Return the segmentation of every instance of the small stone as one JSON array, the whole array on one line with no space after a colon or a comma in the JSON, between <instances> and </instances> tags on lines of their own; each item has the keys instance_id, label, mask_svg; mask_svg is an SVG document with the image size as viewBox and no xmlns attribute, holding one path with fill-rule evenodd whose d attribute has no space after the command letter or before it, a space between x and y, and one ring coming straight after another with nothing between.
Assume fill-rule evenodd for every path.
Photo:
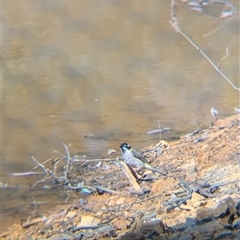
<instances>
[{"instance_id":1,"label":"small stone","mask_svg":"<svg viewBox=\"0 0 240 240\"><path fill-rule=\"evenodd\" d=\"M240 217L235 219L234 220L232 224L233 228L236 229L240 229Z\"/></svg>"},{"instance_id":2,"label":"small stone","mask_svg":"<svg viewBox=\"0 0 240 240\"><path fill-rule=\"evenodd\" d=\"M125 198L121 198L117 200L116 199L116 204L121 204L125 203Z\"/></svg>"},{"instance_id":3,"label":"small stone","mask_svg":"<svg viewBox=\"0 0 240 240\"><path fill-rule=\"evenodd\" d=\"M194 208L198 208L204 206L206 204L207 200L206 199L202 199L204 200L194 203L193 206Z\"/></svg>"},{"instance_id":4,"label":"small stone","mask_svg":"<svg viewBox=\"0 0 240 240\"><path fill-rule=\"evenodd\" d=\"M87 199L85 198L80 198L78 202L80 204L87 204Z\"/></svg>"},{"instance_id":5,"label":"small stone","mask_svg":"<svg viewBox=\"0 0 240 240\"><path fill-rule=\"evenodd\" d=\"M174 209L173 206L167 206L165 209L165 213L168 214L169 213Z\"/></svg>"},{"instance_id":6,"label":"small stone","mask_svg":"<svg viewBox=\"0 0 240 240\"><path fill-rule=\"evenodd\" d=\"M240 214L240 202L239 200L236 204L236 208L238 212L239 210L239 216Z\"/></svg>"},{"instance_id":7,"label":"small stone","mask_svg":"<svg viewBox=\"0 0 240 240\"><path fill-rule=\"evenodd\" d=\"M130 223L128 220L120 219L116 219L116 220L112 222L112 224L116 230L126 230L128 227Z\"/></svg>"},{"instance_id":8,"label":"small stone","mask_svg":"<svg viewBox=\"0 0 240 240\"><path fill-rule=\"evenodd\" d=\"M232 198L230 197L228 197L226 198L220 202L218 204L214 209L213 212L213 216L216 218L222 218L229 214L231 214L235 212L236 212L235 204Z\"/></svg>"},{"instance_id":9,"label":"small stone","mask_svg":"<svg viewBox=\"0 0 240 240\"><path fill-rule=\"evenodd\" d=\"M228 218L226 217L224 218L219 218L218 221L222 226L224 226L225 229L232 229L232 225L228 222Z\"/></svg>"},{"instance_id":10,"label":"small stone","mask_svg":"<svg viewBox=\"0 0 240 240\"><path fill-rule=\"evenodd\" d=\"M192 198L187 201L187 205L190 206L195 207L193 208L197 208L204 205L206 203L206 199L204 197L197 193L193 192L192 194Z\"/></svg>"},{"instance_id":11,"label":"small stone","mask_svg":"<svg viewBox=\"0 0 240 240\"><path fill-rule=\"evenodd\" d=\"M72 218L76 213L76 211L69 211L66 216L66 219Z\"/></svg>"},{"instance_id":12,"label":"small stone","mask_svg":"<svg viewBox=\"0 0 240 240\"><path fill-rule=\"evenodd\" d=\"M187 226L191 226L196 225L196 222L194 218L190 218L188 217L187 216L186 221Z\"/></svg>"},{"instance_id":13,"label":"small stone","mask_svg":"<svg viewBox=\"0 0 240 240\"><path fill-rule=\"evenodd\" d=\"M231 214L236 212L236 210L235 203L233 199L231 197L227 197L229 198L226 198L226 203L228 204L229 208L230 215Z\"/></svg>"},{"instance_id":14,"label":"small stone","mask_svg":"<svg viewBox=\"0 0 240 240\"><path fill-rule=\"evenodd\" d=\"M186 204L181 204L180 207L181 210L187 211L191 211L194 209L192 207L188 206L184 205Z\"/></svg>"},{"instance_id":15,"label":"small stone","mask_svg":"<svg viewBox=\"0 0 240 240\"><path fill-rule=\"evenodd\" d=\"M204 207L199 209L198 209L196 214L197 214L196 218L197 222L197 224L200 224L208 222L212 220L213 218L212 209Z\"/></svg>"},{"instance_id":16,"label":"small stone","mask_svg":"<svg viewBox=\"0 0 240 240\"><path fill-rule=\"evenodd\" d=\"M88 214L83 215L81 217L81 221L77 226L77 227L94 226L99 224L100 223L100 219L95 217Z\"/></svg>"},{"instance_id":17,"label":"small stone","mask_svg":"<svg viewBox=\"0 0 240 240\"><path fill-rule=\"evenodd\" d=\"M192 238L189 239L200 240L207 240L214 239L216 238L212 238L213 232L213 230L219 234L219 232L224 231L224 227L217 221L213 219L213 221L208 222L205 224L201 224L194 226L193 226L190 228L188 228L188 232L190 232L192 237Z\"/></svg>"},{"instance_id":18,"label":"small stone","mask_svg":"<svg viewBox=\"0 0 240 240\"><path fill-rule=\"evenodd\" d=\"M214 239L226 239L226 237L231 237L233 234L231 230L225 230L227 231L222 231L221 233L216 236L214 234Z\"/></svg>"},{"instance_id":19,"label":"small stone","mask_svg":"<svg viewBox=\"0 0 240 240\"><path fill-rule=\"evenodd\" d=\"M214 210L213 208L213 216L216 218L222 218L226 216L229 212L228 206L226 202L220 202Z\"/></svg>"},{"instance_id":20,"label":"small stone","mask_svg":"<svg viewBox=\"0 0 240 240\"><path fill-rule=\"evenodd\" d=\"M157 193L159 194L170 189L169 186L173 185L176 181L176 180L172 178L168 178L166 179L160 179L154 182L151 189L151 193Z\"/></svg>"}]
</instances>

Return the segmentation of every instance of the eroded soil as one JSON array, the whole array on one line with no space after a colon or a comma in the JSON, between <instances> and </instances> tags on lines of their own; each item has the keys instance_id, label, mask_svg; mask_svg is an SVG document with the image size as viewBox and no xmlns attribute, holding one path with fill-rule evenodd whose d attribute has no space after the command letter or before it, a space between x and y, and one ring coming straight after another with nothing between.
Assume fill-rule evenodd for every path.
<instances>
[{"instance_id":1,"label":"eroded soil","mask_svg":"<svg viewBox=\"0 0 240 240\"><path fill-rule=\"evenodd\" d=\"M81 178L86 177L89 185L96 185L116 191L112 194L104 192L94 193L85 199L76 198L74 203L57 206L54 210L27 220L23 223L17 223L1 234L2 239L141 239L240 239L240 141L239 128L240 119L238 114L222 120L218 120L214 125L185 136L177 141L169 143L162 141L143 150L143 154L152 165L168 173L167 177L147 171L142 174L142 180L137 181L143 193L137 193L121 168L117 159L110 161L103 161L101 166L93 169L78 167L78 172ZM74 181L78 181L78 174L75 173Z\"/></svg>"}]
</instances>

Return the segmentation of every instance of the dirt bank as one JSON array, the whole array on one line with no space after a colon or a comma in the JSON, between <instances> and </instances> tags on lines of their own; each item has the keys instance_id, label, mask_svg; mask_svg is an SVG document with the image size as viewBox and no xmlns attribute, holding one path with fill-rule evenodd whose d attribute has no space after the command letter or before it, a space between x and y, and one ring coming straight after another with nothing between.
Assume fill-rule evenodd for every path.
<instances>
[{"instance_id":1,"label":"dirt bank","mask_svg":"<svg viewBox=\"0 0 240 240\"><path fill-rule=\"evenodd\" d=\"M85 175L89 183L99 185L104 188L114 190L114 194L104 193L94 193L86 199L77 199L75 203L58 206L53 210L35 218L26 220L26 222L13 224L8 230L1 234L2 239L111 239L217 239L240 239L240 141L239 128L240 119L238 114L218 121L212 126L189 134L174 142L169 143L162 141L143 150L143 154L153 166L169 173L166 178L156 173L148 172L142 173L142 179L137 181L142 191L138 195L121 168L118 160L104 162L99 168L79 170L82 179Z\"/></svg>"}]
</instances>

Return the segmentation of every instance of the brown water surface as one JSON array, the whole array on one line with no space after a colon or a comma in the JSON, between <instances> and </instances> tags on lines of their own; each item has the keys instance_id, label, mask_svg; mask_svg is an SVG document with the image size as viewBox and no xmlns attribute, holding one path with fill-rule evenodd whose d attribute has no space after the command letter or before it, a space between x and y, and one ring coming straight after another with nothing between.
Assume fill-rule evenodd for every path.
<instances>
[{"instance_id":1,"label":"brown water surface","mask_svg":"<svg viewBox=\"0 0 240 240\"><path fill-rule=\"evenodd\" d=\"M170 24L170 2L153 0L147 1L138 0L126 1L113 0L87 1L28 1L24 0L18 4L13 0L7 0L2 3L3 20L2 25L2 93L3 97L2 106L2 182L31 184L40 178L12 178L9 174L13 172L26 172L34 166L28 155L32 154L41 162L57 155L50 152L57 149L63 152L62 143L71 144L71 154L85 154L90 158L105 156L109 147L118 150L119 143L128 142L138 148L157 142L159 136L146 135L148 131L157 128L160 121L161 127L168 127L172 130L161 135L166 140L178 137L182 133L210 123L213 119L209 109L214 106L220 113L219 118L231 115L234 107L239 107L238 91L234 90L230 85L188 41L174 31ZM220 68L237 86L239 82L239 1L233 0L237 12L232 18L223 20L213 11L195 12L188 9L187 4L179 1L178 18L181 29L217 64L226 53L225 48L231 54L220 63ZM21 207L16 196L36 196L35 192L13 192L3 189L2 201L9 201L10 205L3 204L2 213L6 220L4 226L18 216L17 210L12 213L10 209ZM58 192L47 197L48 202L63 201ZM36 194L43 201L47 192ZM89 134L93 134L92 138L83 138Z\"/></svg>"}]
</instances>

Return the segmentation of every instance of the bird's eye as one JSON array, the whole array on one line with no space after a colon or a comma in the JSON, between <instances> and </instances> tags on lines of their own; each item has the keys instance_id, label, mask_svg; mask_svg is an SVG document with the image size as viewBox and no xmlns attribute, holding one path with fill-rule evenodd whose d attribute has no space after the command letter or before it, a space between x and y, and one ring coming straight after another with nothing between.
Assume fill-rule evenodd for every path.
<instances>
[{"instance_id":1,"label":"bird's eye","mask_svg":"<svg viewBox=\"0 0 240 240\"><path fill-rule=\"evenodd\" d=\"M120 148L126 147L127 144L126 143L122 143L120 146Z\"/></svg>"}]
</instances>

